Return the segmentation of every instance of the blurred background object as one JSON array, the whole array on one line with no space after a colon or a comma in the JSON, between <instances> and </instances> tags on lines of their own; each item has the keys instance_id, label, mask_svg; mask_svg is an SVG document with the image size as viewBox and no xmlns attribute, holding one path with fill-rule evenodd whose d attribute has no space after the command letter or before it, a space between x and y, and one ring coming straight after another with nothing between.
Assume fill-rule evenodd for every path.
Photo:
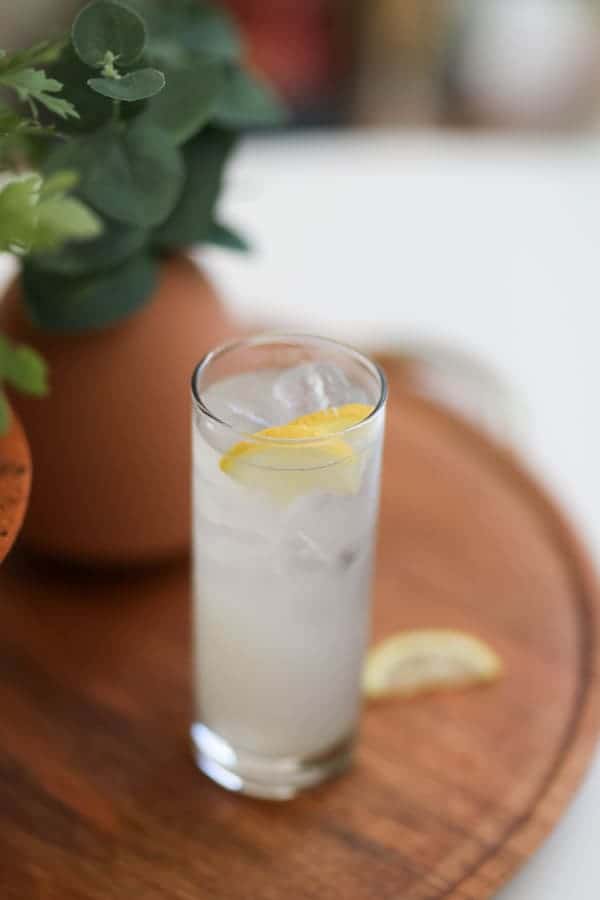
<instances>
[{"instance_id":1,"label":"blurred background object","mask_svg":"<svg viewBox=\"0 0 600 900\"><path fill-rule=\"evenodd\" d=\"M499 377L494 368L488 365L478 355L461 350L451 343L438 340L397 340L389 345L387 355L403 365L404 377L409 388L417 394L433 400L439 405L448 409L488 434L499 443L514 447L523 443L526 438L529 411L519 394L513 390L509 381ZM380 344L376 350L385 358L386 350Z\"/></svg>"},{"instance_id":2,"label":"blurred background object","mask_svg":"<svg viewBox=\"0 0 600 900\"><path fill-rule=\"evenodd\" d=\"M589 126L597 122L600 97L600 2L592 0L351 0L224 0L245 34L249 62L276 84L293 110L292 126L420 126L427 125L537 130L570 130ZM82 0L24 0L0 10L0 33L5 47L23 46L54 28L58 34Z\"/></svg>"},{"instance_id":3,"label":"blurred background object","mask_svg":"<svg viewBox=\"0 0 600 900\"><path fill-rule=\"evenodd\" d=\"M596 0L378 0L364 6L358 56L356 120L365 124L441 124L526 129L569 128L588 124L596 118L600 91L600 30Z\"/></svg>"},{"instance_id":4,"label":"blurred background object","mask_svg":"<svg viewBox=\"0 0 600 900\"><path fill-rule=\"evenodd\" d=\"M448 0L376 0L370 3L363 3L357 20L356 53L357 68L355 82L354 118L360 124L374 125L431 123L440 119L444 111L440 107L440 81L444 51L455 17L457 4Z\"/></svg>"},{"instance_id":5,"label":"blurred background object","mask_svg":"<svg viewBox=\"0 0 600 900\"><path fill-rule=\"evenodd\" d=\"M80 7L84 5L82 0L19 0L18 3L3 2L0 6L0 44L2 48L10 50L31 45L36 41L49 37L54 31L58 34L67 29L73 17L74 12Z\"/></svg>"},{"instance_id":6,"label":"blurred background object","mask_svg":"<svg viewBox=\"0 0 600 900\"><path fill-rule=\"evenodd\" d=\"M264 2L260 0L227 0L246 33L252 62L279 86L295 111L295 122L302 125L347 124L370 126L407 126L440 125L524 129L569 129L586 126L596 121L600 96L600 22L598 0L370 0L319 0Z\"/></svg>"},{"instance_id":7,"label":"blurred background object","mask_svg":"<svg viewBox=\"0 0 600 900\"><path fill-rule=\"evenodd\" d=\"M446 114L469 124L514 128L552 129L571 128L590 124L597 116L600 87L600 45L598 4L593 0L468 0L462 5L462 14L457 19L448 45L443 85L446 101Z\"/></svg>"},{"instance_id":8,"label":"blurred background object","mask_svg":"<svg viewBox=\"0 0 600 900\"><path fill-rule=\"evenodd\" d=\"M247 40L250 62L276 84L294 111L296 124L303 125L339 124L350 117L351 111L354 62L353 53L357 4L346 0L236 0L226 0L225 5L229 7L244 30Z\"/></svg>"}]
</instances>

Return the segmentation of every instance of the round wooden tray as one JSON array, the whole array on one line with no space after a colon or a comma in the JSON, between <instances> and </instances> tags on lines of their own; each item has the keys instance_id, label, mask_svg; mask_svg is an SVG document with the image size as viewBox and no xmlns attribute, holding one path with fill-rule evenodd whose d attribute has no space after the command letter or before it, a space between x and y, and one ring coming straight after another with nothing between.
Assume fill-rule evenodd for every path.
<instances>
[{"instance_id":1,"label":"round wooden tray","mask_svg":"<svg viewBox=\"0 0 600 900\"><path fill-rule=\"evenodd\" d=\"M0 436L0 563L4 560L14 542L22 524L27 506L31 483L31 462L28 444L20 422L13 415L9 429L6 434Z\"/></svg>"},{"instance_id":2,"label":"round wooden tray","mask_svg":"<svg viewBox=\"0 0 600 900\"><path fill-rule=\"evenodd\" d=\"M195 770L187 744L189 710L187 566L125 576L36 569L14 556L0 573L1 610L0 651L0 867L3 898L43 897L47 900L138 897L148 900L340 900L481 900L491 895L524 861L555 823L590 758L600 723L598 675L600 636L598 591L585 555L555 507L511 458L465 424L404 390L400 371L389 362L391 389L374 625L375 639L402 627L443 626L471 630L489 641L505 659L506 678L492 688L372 706L367 710L355 769L343 778L281 806L224 793Z\"/></svg>"}]
</instances>

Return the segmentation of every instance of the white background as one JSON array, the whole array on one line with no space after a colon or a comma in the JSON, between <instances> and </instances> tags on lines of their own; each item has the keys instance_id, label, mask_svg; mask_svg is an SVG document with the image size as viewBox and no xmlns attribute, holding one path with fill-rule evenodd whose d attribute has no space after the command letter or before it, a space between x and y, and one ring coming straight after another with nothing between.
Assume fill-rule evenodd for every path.
<instances>
[{"instance_id":1,"label":"white background","mask_svg":"<svg viewBox=\"0 0 600 900\"><path fill-rule=\"evenodd\" d=\"M211 250L205 258L236 309L252 318L260 314L313 332L324 331L361 343L388 345L395 340L432 338L477 354L510 384L528 415L513 438L572 516L600 561L600 210L600 141L568 139L522 143L423 134L405 138L378 133L352 136L296 136L247 143L232 169L223 215L251 235L258 252L246 259ZM581 790L551 838L513 882L498 895L501 900L597 900L600 896L600 755Z\"/></svg>"}]
</instances>

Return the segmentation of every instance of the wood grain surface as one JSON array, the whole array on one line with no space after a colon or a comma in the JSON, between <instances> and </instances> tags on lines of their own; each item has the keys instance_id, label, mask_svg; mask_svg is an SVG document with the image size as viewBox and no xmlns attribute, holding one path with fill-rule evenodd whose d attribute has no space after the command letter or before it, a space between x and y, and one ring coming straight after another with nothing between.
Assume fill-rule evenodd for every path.
<instances>
[{"instance_id":1,"label":"wood grain surface","mask_svg":"<svg viewBox=\"0 0 600 900\"><path fill-rule=\"evenodd\" d=\"M11 423L8 431L0 437L0 563L4 559L11 548L18 534L24 518L31 486L31 461L29 448L21 424L11 412Z\"/></svg>"},{"instance_id":2,"label":"wood grain surface","mask_svg":"<svg viewBox=\"0 0 600 900\"><path fill-rule=\"evenodd\" d=\"M589 760L600 724L598 591L585 556L555 507L508 456L452 417L403 391L399 376L390 363L391 391L374 623L375 639L401 627L444 626L467 629L489 640L505 660L506 678L496 686L464 693L375 705L366 710L356 766L348 775L284 805L261 802L225 793L195 770L186 739L190 711L188 589L187 565L141 573L95 574L40 567L14 555L0 571L0 893L4 900L341 900L484 900L521 865L555 823Z\"/></svg>"}]
</instances>

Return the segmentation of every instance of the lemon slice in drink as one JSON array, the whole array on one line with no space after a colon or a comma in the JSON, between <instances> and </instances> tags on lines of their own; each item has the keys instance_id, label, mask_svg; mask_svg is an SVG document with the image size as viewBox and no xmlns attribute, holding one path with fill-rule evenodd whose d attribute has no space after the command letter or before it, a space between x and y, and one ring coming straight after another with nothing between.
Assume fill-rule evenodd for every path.
<instances>
[{"instance_id":1,"label":"lemon slice in drink","mask_svg":"<svg viewBox=\"0 0 600 900\"><path fill-rule=\"evenodd\" d=\"M282 426L275 426L259 431L250 439L234 445L220 460L220 469L239 483L248 487L265 491L281 503L288 503L296 497L315 490L344 495L357 493L360 487L361 466L359 456L347 441L335 435L364 420L373 408L364 404L347 404L306 415Z\"/></svg>"},{"instance_id":2,"label":"lemon slice in drink","mask_svg":"<svg viewBox=\"0 0 600 900\"><path fill-rule=\"evenodd\" d=\"M383 641L369 652L363 675L363 691L370 698L380 698L394 694L406 696L491 682L500 677L502 666L499 657L488 645L475 637L459 631L447 630L416 630L399 633Z\"/></svg>"},{"instance_id":3,"label":"lemon slice in drink","mask_svg":"<svg viewBox=\"0 0 600 900\"><path fill-rule=\"evenodd\" d=\"M366 404L353 403L337 407L332 407L305 415L293 421L283 428L295 427L304 428L310 431L312 436L317 437L343 431L359 423L368 417L374 408Z\"/></svg>"}]
</instances>

